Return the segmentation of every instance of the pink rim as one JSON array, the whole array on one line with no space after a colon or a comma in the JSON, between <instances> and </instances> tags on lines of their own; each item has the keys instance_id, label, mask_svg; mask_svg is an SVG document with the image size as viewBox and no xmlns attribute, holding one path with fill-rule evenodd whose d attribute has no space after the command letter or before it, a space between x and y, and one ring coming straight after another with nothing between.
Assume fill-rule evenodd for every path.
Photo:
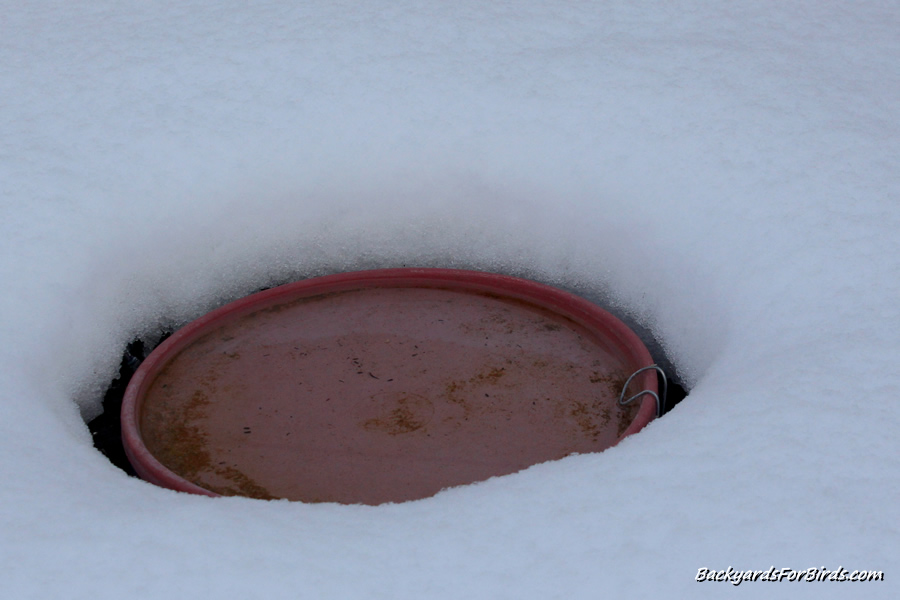
<instances>
[{"instance_id":1,"label":"pink rim","mask_svg":"<svg viewBox=\"0 0 900 600\"><path fill-rule=\"evenodd\" d=\"M159 486L179 491L215 497L220 495L188 481L166 467L147 449L142 438L139 419L144 395L157 374L182 350L199 337L225 320L278 302L340 291L378 287L442 287L495 294L510 298L528 301L560 314L605 337L617 346L625 357L639 368L653 364L652 358L641 340L622 322L606 311L582 298L556 288L528 280L485 272L445 269L398 268L336 274L300 281L264 291L236 300L193 321L175 333L151 353L141 365L127 387L121 413L122 435L126 455L140 477ZM656 417L656 401L648 394L643 397L636 417L613 445L642 429ZM629 389L658 391L655 373L651 371L640 376Z\"/></svg>"}]
</instances>

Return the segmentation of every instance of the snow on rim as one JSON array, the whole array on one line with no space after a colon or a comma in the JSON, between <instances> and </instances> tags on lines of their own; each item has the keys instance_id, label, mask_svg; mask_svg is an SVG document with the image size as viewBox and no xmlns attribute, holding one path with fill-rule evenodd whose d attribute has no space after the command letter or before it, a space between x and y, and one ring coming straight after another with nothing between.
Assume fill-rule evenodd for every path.
<instances>
[{"instance_id":1,"label":"snow on rim","mask_svg":"<svg viewBox=\"0 0 900 600\"><path fill-rule=\"evenodd\" d=\"M729 6L703 3L383 3L187 2L74 4L48 1L4 4L0 35L0 327L2 556L11 597L169 597L197 592L235 597L481 597L713 596L731 583L695 583L697 569L837 568L885 570L887 581L870 583L740 584L756 597L891 597L900 490L896 356L900 341L900 208L897 14L876 3ZM123 475L93 449L86 427L128 339L178 324L265 284L313 274L402 265L482 268L564 285L610 302L653 329L692 390L678 409L607 453L574 457L411 503L373 508L195 497L162 490Z\"/></svg>"}]
</instances>

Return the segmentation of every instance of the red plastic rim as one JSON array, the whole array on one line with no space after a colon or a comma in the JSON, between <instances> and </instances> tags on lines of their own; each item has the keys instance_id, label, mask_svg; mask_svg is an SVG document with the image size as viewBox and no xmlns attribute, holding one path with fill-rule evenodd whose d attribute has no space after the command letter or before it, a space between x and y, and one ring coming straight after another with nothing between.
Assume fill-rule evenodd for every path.
<instances>
[{"instance_id":1,"label":"red plastic rim","mask_svg":"<svg viewBox=\"0 0 900 600\"><path fill-rule=\"evenodd\" d=\"M129 383L121 412L123 440L128 458L141 477L162 487L198 494L375 504L427 497L446 487L478 481L574 453L602 451L643 428L656 414L655 400L646 394L638 406L623 408L615 404L624 379L653 362L643 343L627 326L604 310L573 294L529 280L476 271L404 268L338 274L301 281L250 295L213 311L183 327L152 352ZM647 372L631 384L628 389L657 391L655 373Z\"/></svg>"}]
</instances>

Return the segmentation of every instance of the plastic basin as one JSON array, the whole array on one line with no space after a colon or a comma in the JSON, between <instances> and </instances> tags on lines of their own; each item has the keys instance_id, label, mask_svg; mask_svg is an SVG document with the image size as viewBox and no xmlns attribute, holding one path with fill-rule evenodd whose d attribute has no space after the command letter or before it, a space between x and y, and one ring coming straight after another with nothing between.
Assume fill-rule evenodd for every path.
<instances>
[{"instance_id":1,"label":"plastic basin","mask_svg":"<svg viewBox=\"0 0 900 600\"><path fill-rule=\"evenodd\" d=\"M643 428L656 415L656 404L649 395L625 408L616 403L627 376L653 362L643 343L628 327L600 307L567 292L527 280L483 272L437 269L390 269L330 275L281 286L242 298L193 321L166 340L142 364L126 389L122 412L123 441L129 459L141 478L167 488L211 496L232 495L305 501L376 504L425 498L444 488L479 481L573 454L602 451ZM656 391L656 376L651 372L639 375L628 389Z\"/></svg>"}]
</instances>

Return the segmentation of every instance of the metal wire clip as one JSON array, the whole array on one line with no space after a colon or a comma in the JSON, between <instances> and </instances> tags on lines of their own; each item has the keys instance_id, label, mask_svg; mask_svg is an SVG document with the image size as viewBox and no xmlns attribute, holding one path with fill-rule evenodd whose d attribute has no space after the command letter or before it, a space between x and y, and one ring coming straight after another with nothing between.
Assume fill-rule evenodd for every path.
<instances>
[{"instance_id":1,"label":"metal wire clip","mask_svg":"<svg viewBox=\"0 0 900 600\"><path fill-rule=\"evenodd\" d=\"M618 406L626 406L636 399L647 394L653 396L656 401L657 409L657 417L662 416L664 410L667 391L667 378L665 373L662 368L655 364L636 370L626 381L620 394L618 401ZM650 390L643 390L632 396L627 399L623 399L627 389L632 380L638 375L649 370L655 370L661 375L663 384L662 394L661 396Z\"/></svg>"}]
</instances>

